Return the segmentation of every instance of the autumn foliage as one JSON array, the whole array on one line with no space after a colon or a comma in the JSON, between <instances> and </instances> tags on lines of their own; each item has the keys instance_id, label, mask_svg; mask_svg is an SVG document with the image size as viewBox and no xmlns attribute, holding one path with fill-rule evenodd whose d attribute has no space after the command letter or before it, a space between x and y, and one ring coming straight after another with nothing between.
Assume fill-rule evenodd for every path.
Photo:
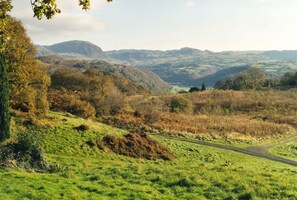
<instances>
[{"instance_id":1,"label":"autumn foliage","mask_svg":"<svg viewBox=\"0 0 297 200\"><path fill-rule=\"evenodd\" d=\"M8 31L11 39L7 42L6 51L5 51L8 69L7 69L9 78L10 98L10 104L13 109L33 115L42 116L46 115L49 110L49 107L47 99L47 90L50 84L50 79L48 75L42 70L38 63L35 59L36 50L34 45L26 34L25 28L23 26L21 22L13 18L9 19Z\"/></svg>"}]
</instances>

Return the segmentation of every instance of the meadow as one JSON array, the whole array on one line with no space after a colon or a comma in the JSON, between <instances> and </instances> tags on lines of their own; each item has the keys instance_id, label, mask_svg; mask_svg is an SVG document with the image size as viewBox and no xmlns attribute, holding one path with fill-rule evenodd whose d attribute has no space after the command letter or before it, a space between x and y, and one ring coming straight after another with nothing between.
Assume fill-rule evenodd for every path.
<instances>
[{"instance_id":1,"label":"meadow","mask_svg":"<svg viewBox=\"0 0 297 200\"><path fill-rule=\"evenodd\" d=\"M292 141L287 144L283 145L279 145L275 147L270 150L271 153L285 158L297 161L297 143L296 141Z\"/></svg>"},{"instance_id":2,"label":"meadow","mask_svg":"<svg viewBox=\"0 0 297 200\"><path fill-rule=\"evenodd\" d=\"M170 135L222 142L241 143L259 143L288 136L295 133L295 129L297 125L297 94L296 90L280 91L227 91L212 90L208 91L181 94L152 96L141 96L131 97L127 100L129 108L112 116L104 116L100 121L115 127L131 130L141 128L153 133Z\"/></svg>"},{"instance_id":3,"label":"meadow","mask_svg":"<svg viewBox=\"0 0 297 200\"><path fill-rule=\"evenodd\" d=\"M281 63L276 62L269 67L270 59L260 52L227 52L217 53L186 48L170 51L118 51L104 52L98 47L87 42L72 41L68 47L73 52L72 44L87 57L90 52L99 53L97 58L127 60L115 65L104 61L69 60L61 58L57 55L36 59L36 48L26 33L25 28L19 20L8 16L6 21L5 11L10 10L10 1L4 1L4 28L9 40L1 45L2 54L0 66L3 71L7 70L8 74L2 72L0 96L1 111L0 174L0 199L173 199L297 199L297 188L296 181L297 169L296 154L297 98L296 81L297 73L288 74L280 80L267 79L261 71L254 69L240 75L238 80L227 81L221 84L229 91L211 90L205 91L205 86L188 92L168 93L169 86L152 72L128 66L122 63L134 64L154 71L167 81L180 86L201 85L197 80L207 75L204 80L218 80L225 77L228 71L235 75L248 67L247 63L252 64L264 60L255 67L264 68L270 74L280 76L273 68L281 68ZM285 70L277 70L282 73L293 70L294 62L287 62ZM267 157L268 152L293 160L278 159L274 156ZM54 14L47 9L40 11L48 17ZM47 1L50 7L55 7L53 1ZM227 69L231 66L237 66L241 69ZM230 91L231 87L245 91ZM230 151L241 148L241 153ZM191 140L201 140L199 145ZM45 47L39 46L43 51L47 51ZM40 3L35 1L33 7Z\"/></svg>"},{"instance_id":4,"label":"meadow","mask_svg":"<svg viewBox=\"0 0 297 200\"><path fill-rule=\"evenodd\" d=\"M184 142L166 139L160 136L155 136L156 140L165 145L174 152L176 158L172 161L137 159L119 155L99 149L95 146L90 147L87 142L91 139L98 139L110 134L114 134L121 137L128 132L99 123L60 113L50 113L50 119L43 122L44 127L36 130L35 134L43 136L43 145L48 159L52 164L52 168L45 173L38 173L33 170L25 170L17 168L1 168L0 199L297 199L297 188L296 181L297 169L287 165L263 159L224 150L217 149ZM81 131L74 129L82 124L88 125L90 129L86 131Z\"/></svg>"}]
</instances>

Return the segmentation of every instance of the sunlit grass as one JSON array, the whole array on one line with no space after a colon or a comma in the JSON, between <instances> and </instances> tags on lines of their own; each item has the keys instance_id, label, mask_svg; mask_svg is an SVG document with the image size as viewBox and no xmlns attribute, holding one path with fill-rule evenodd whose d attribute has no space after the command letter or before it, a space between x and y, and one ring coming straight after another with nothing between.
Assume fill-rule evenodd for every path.
<instances>
[{"instance_id":1,"label":"sunlit grass","mask_svg":"<svg viewBox=\"0 0 297 200\"><path fill-rule=\"evenodd\" d=\"M59 163L58 171L51 173L40 173L30 172L19 169L0 169L0 199L133 199L297 199L297 188L296 181L297 169L287 165L224 150L155 137L159 141L171 149L176 154L176 159L172 161L135 159L102 151L94 147L90 147L84 143L90 138L102 137L107 134L116 134L120 136L125 132L102 124L54 113L50 115L55 118L52 126L40 130L35 134L44 134L44 145L49 161ZM84 132L72 129L81 124L89 124L90 130Z\"/></svg>"},{"instance_id":2,"label":"sunlit grass","mask_svg":"<svg viewBox=\"0 0 297 200\"><path fill-rule=\"evenodd\" d=\"M278 137L282 137L295 131L294 128L284 124L277 124L270 122L262 121L264 120L251 119L251 117L244 115L221 116L209 115L211 116L203 115L196 115L190 116L188 115L164 114L160 116L160 119L153 124L152 127L163 130L170 133L176 134L178 133L186 135L190 133L197 136L203 136L208 137L211 139L226 139L246 141L253 141L266 139Z\"/></svg>"},{"instance_id":3,"label":"sunlit grass","mask_svg":"<svg viewBox=\"0 0 297 200\"><path fill-rule=\"evenodd\" d=\"M293 142L291 142L287 144L280 145L275 147L270 150L271 153L279 156L287 158L293 160L297 161L297 141Z\"/></svg>"}]
</instances>

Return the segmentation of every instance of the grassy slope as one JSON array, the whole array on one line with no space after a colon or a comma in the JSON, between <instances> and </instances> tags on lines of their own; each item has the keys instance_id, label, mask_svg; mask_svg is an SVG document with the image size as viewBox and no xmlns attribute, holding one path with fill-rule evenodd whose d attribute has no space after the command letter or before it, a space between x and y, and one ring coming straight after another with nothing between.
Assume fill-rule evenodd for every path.
<instances>
[{"instance_id":1,"label":"grassy slope","mask_svg":"<svg viewBox=\"0 0 297 200\"><path fill-rule=\"evenodd\" d=\"M33 172L27 172L20 169L0 169L0 199L111 199L239 199L249 199L253 198L260 199L297 199L296 173L297 169L283 164L222 150L182 142L172 141L156 138L173 150L177 157L172 163L160 160L154 161L149 161L141 159L135 159L103 152L95 148L91 148L84 142L94 138L100 138L107 134L123 135L124 131L100 124L69 117L54 113L53 116L58 118L52 121L53 127L41 130L37 134L44 134L45 138L44 144L48 157L52 162L57 161L60 165L60 171L52 174L46 173L42 174ZM90 130L84 133L73 130L74 127L83 123L90 125ZM62 122L62 118L66 118L68 122ZM226 162L233 163L225 167Z\"/></svg>"},{"instance_id":2,"label":"grassy slope","mask_svg":"<svg viewBox=\"0 0 297 200\"><path fill-rule=\"evenodd\" d=\"M270 150L271 153L282 157L297 161L297 141L293 141L289 143L284 145L280 145L275 147Z\"/></svg>"}]
</instances>

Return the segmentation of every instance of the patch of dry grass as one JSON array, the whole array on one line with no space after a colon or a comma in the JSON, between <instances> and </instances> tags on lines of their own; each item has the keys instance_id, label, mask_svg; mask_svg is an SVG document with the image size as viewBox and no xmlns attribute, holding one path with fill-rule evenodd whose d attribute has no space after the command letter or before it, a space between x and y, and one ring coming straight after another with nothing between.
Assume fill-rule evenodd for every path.
<instances>
[{"instance_id":1,"label":"patch of dry grass","mask_svg":"<svg viewBox=\"0 0 297 200\"><path fill-rule=\"evenodd\" d=\"M160 96L138 98L136 99L130 99L131 111L119 115L113 118L108 118L108 124L123 128L144 127L149 128L160 133L190 135L203 136L213 138L217 138L243 140L255 140L281 137L294 131L293 126L297 127L297 90L279 91L228 91L212 90L208 91L183 94L175 94ZM177 96L180 96L192 103L193 112L175 112L170 109L170 101ZM138 115L131 114L134 110Z\"/></svg>"},{"instance_id":2,"label":"patch of dry grass","mask_svg":"<svg viewBox=\"0 0 297 200\"><path fill-rule=\"evenodd\" d=\"M161 130L165 132L171 133L180 132L187 133L191 133L197 135L216 135L220 137L225 138L241 140L265 139L283 136L294 131L293 127L283 124L278 124L266 121L254 119L244 115L229 116L199 115L193 115L195 116L176 114L169 113L165 113L161 115L159 120L152 125L153 128Z\"/></svg>"},{"instance_id":3,"label":"patch of dry grass","mask_svg":"<svg viewBox=\"0 0 297 200\"><path fill-rule=\"evenodd\" d=\"M214 90L212 91L206 91L204 92L187 94L187 97L192 101L195 106L195 113L202 114L243 114L259 112L264 112L268 114L280 114L293 115L297 113L297 90L281 91L224 91Z\"/></svg>"}]
</instances>

